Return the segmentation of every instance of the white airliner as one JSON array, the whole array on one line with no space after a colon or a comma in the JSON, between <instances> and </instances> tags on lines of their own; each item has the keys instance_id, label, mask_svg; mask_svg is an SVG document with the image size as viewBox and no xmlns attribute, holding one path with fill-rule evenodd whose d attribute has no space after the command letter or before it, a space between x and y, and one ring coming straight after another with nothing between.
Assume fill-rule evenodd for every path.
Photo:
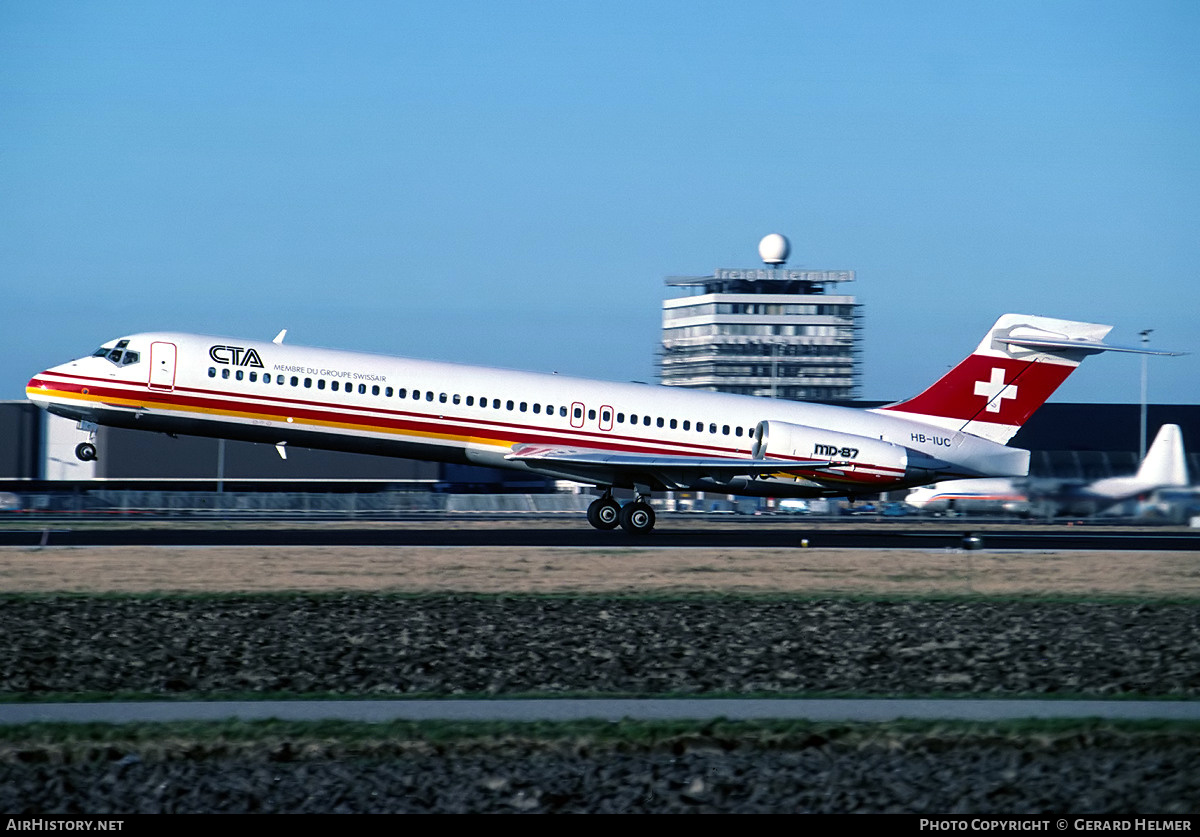
<instances>
[{"instance_id":1,"label":"white airliner","mask_svg":"<svg viewBox=\"0 0 1200 837\"><path fill-rule=\"evenodd\" d=\"M643 533L653 529L656 514L646 501L652 491L696 490L769 497L855 497L955 478L1027 475L1030 453L1004 444L1087 355L1107 350L1141 352L1102 343L1111 326L1007 313L994 324L976 350L924 392L907 401L867 410L629 383L611 383L561 376L285 345L283 332L270 342L176 333L139 333L108 342L91 355L39 372L26 386L29 399L49 412L76 420L93 435L99 425L275 444L282 456L287 445L517 469L602 487L586 516L593 527ZM611 495L614 487L633 489L636 498L622 506ZM93 440L76 448L81 460L96 458Z\"/></svg>"},{"instance_id":2,"label":"white airliner","mask_svg":"<svg viewBox=\"0 0 1200 837\"><path fill-rule=\"evenodd\" d=\"M1181 428L1173 423L1161 427L1136 473L1131 476L1111 477L1084 484L1034 482L1022 488L1015 480L1002 478L945 481L929 486L913 488L905 498L905 503L926 511L958 511L966 513L992 513L1003 512L1024 515L1039 511L1049 515L1070 516L1086 516L1098 513L1123 501L1164 488L1187 487L1189 480Z\"/></svg>"}]
</instances>

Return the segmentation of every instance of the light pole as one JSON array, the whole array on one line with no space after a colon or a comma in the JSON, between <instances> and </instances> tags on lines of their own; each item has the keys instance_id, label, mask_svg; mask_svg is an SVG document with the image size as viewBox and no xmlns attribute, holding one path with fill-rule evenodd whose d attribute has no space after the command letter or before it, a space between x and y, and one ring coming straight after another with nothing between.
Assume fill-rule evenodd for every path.
<instances>
[{"instance_id":1,"label":"light pole","mask_svg":"<svg viewBox=\"0 0 1200 837\"><path fill-rule=\"evenodd\" d=\"M1147 355L1145 351L1149 336L1153 329L1147 329L1140 332L1143 348L1143 352L1141 356L1141 382L1140 415L1139 448L1139 463L1145 458L1147 425Z\"/></svg>"}]
</instances>

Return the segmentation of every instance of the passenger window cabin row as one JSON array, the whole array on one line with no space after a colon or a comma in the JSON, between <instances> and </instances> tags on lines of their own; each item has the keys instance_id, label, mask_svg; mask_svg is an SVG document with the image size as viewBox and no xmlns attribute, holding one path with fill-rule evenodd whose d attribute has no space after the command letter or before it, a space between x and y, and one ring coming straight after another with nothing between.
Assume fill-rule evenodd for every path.
<instances>
[{"instance_id":1,"label":"passenger window cabin row","mask_svg":"<svg viewBox=\"0 0 1200 837\"><path fill-rule=\"evenodd\" d=\"M261 383L304 388L329 391L365 394L390 398L458 405L506 411L531 412L536 415L568 417L569 410L566 406L500 399L467 395L439 393L429 390L399 388L361 383L344 382L292 375L264 372L261 376ZM612 426L615 417L615 423L687 431L743 437L753 437L753 428L738 426L720 425L710 422L684 420L618 412L613 413L610 408L591 408L586 410L588 421L596 421L598 416L602 426ZM226 367L220 370L220 378L258 383L260 376L256 370L231 369ZM584 408L576 403L570 410L573 423L583 420ZM209 367L208 376L215 379L218 375L217 367Z\"/></svg>"}]
</instances>

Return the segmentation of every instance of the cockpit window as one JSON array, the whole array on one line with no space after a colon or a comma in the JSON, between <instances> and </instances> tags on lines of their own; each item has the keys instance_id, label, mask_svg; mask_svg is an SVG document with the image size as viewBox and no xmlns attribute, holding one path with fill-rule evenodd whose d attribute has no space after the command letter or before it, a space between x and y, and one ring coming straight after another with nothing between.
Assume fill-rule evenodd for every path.
<instances>
[{"instance_id":1,"label":"cockpit window","mask_svg":"<svg viewBox=\"0 0 1200 837\"><path fill-rule=\"evenodd\" d=\"M137 363L140 359L140 352L125 350L130 340L124 339L117 342L116 346L112 348L100 347L93 353L92 357L105 357L111 362L117 365L129 365Z\"/></svg>"}]
</instances>

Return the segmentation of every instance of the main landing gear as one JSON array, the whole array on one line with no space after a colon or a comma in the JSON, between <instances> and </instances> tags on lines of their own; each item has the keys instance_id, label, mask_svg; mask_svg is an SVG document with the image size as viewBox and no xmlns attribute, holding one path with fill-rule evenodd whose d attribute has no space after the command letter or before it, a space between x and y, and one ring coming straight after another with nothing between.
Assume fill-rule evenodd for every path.
<instances>
[{"instance_id":1,"label":"main landing gear","mask_svg":"<svg viewBox=\"0 0 1200 837\"><path fill-rule=\"evenodd\" d=\"M619 526L631 534L646 534L653 530L656 520L654 509L645 501L645 495L638 493L634 500L622 506L613 498L609 489L602 496L591 503L587 511L588 522L595 528L602 530L611 530Z\"/></svg>"}]
</instances>

